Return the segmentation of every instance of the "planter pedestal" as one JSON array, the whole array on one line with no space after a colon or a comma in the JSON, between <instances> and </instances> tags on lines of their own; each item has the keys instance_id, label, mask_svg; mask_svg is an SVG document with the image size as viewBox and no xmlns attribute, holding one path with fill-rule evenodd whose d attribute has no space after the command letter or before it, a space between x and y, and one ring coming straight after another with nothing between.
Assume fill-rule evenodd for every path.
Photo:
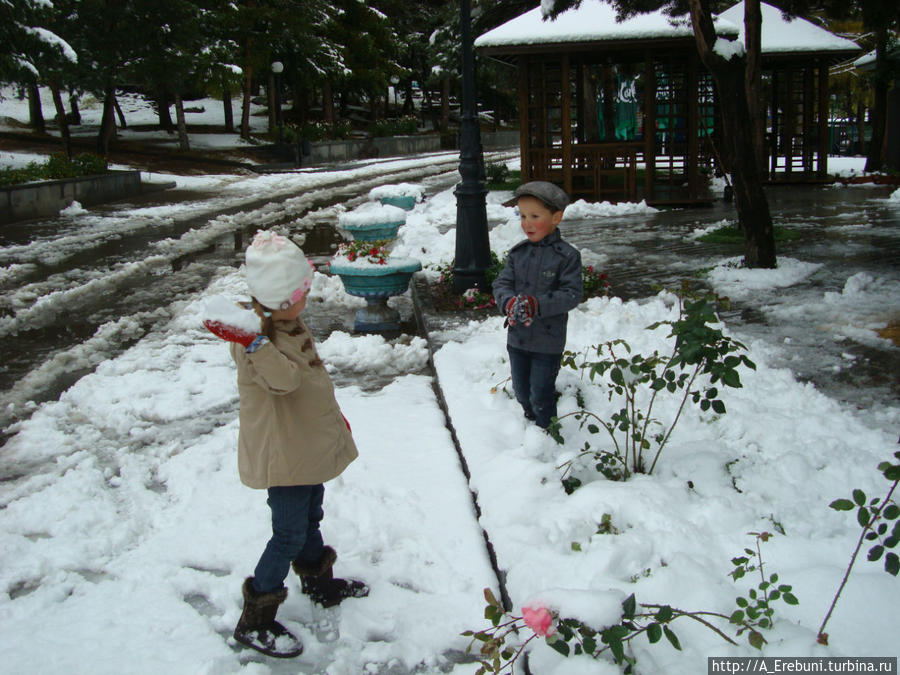
<instances>
[{"instance_id":1,"label":"planter pedestal","mask_svg":"<svg viewBox=\"0 0 900 675\"><path fill-rule=\"evenodd\" d=\"M339 276L347 293L365 299L368 305L356 312L353 329L357 332L386 332L400 330L400 313L387 305L388 298L406 292L413 273L421 269L421 263L414 259L399 259L382 266L357 267L351 264L331 263L331 273Z\"/></svg>"}]
</instances>

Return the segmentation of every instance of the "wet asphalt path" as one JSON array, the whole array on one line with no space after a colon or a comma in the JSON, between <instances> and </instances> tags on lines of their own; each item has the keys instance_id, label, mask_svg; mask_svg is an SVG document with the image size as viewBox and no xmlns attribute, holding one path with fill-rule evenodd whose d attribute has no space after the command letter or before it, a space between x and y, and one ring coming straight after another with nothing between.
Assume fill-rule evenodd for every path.
<instances>
[{"instance_id":1,"label":"wet asphalt path","mask_svg":"<svg viewBox=\"0 0 900 675\"><path fill-rule=\"evenodd\" d=\"M246 242L257 229L281 226L305 237L304 247L311 257L330 256L338 240L328 208L344 203L349 209L365 199L370 188L389 183L418 182L430 192L446 189L459 181L457 154L439 153L430 162L400 169L387 163L384 169L350 181L340 174L301 194L291 193L232 199L217 191L176 190L152 194L133 201L92 208L85 217L61 217L9 226L0 231L0 266L6 268L0 280L0 427L5 431L11 423L30 414L34 402L52 400L100 362L112 358L170 319L170 305L179 299L204 289L221 266L239 265ZM190 215L170 217L166 205L191 203Z\"/></svg>"}]
</instances>

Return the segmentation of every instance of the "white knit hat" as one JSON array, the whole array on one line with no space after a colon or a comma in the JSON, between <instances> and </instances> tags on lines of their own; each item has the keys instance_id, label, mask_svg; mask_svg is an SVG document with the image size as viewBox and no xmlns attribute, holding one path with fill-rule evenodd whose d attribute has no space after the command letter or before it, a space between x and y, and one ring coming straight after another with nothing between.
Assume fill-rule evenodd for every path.
<instances>
[{"instance_id":1,"label":"white knit hat","mask_svg":"<svg viewBox=\"0 0 900 675\"><path fill-rule=\"evenodd\" d=\"M301 299L311 286L313 275L313 267L299 247L288 238L270 231L262 231L256 234L246 253L246 264L245 269L246 279L252 296L267 308L275 310L286 310Z\"/></svg>"}]
</instances>

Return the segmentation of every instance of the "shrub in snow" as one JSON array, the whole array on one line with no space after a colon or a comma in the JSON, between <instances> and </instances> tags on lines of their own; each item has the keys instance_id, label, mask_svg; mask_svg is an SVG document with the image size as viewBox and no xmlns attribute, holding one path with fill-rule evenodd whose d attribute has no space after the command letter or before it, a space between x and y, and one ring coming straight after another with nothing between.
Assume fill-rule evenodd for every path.
<instances>
[{"instance_id":1,"label":"shrub in snow","mask_svg":"<svg viewBox=\"0 0 900 675\"><path fill-rule=\"evenodd\" d=\"M689 618L711 630L732 646L738 644L713 622L737 627L736 637L746 633L750 644L761 651L766 641L759 629L772 629L775 610L772 603L780 599L791 605L799 604L791 592L792 587L784 584L777 585L779 575L772 573L768 578L764 575L760 544L773 536L768 533L749 533L756 536L756 551L746 548L745 555L731 559L736 566L731 575L736 582L748 573L758 571L762 579L756 589L749 589L749 600L741 596L736 599L738 609L730 615L709 611L687 611L667 605L638 603L633 593L623 600L613 592L587 594L584 602L569 602L578 614L591 616L589 620L562 616L560 611L540 602L533 602L523 607L521 616L514 615L505 609L489 589L483 589L487 604L483 615L493 626L481 631L467 631L462 634L472 638L468 652L480 642L479 659L481 665L475 674L514 672L514 664L533 640L543 636L547 645L564 656L586 656L597 659L610 657L615 664L626 667L628 673L637 662L632 652L626 654L626 648L631 641L644 635L651 645L661 643L663 636L670 646L680 651L682 644L670 625L678 619ZM529 628L532 634L522 642L519 637L519 630Z\"/></svg>"},{"instance_id":2,"label":"shrub in snow","mask_svg":"<svg viewBox=\"0 0 900 675\"><path fill-rule=\"evenodd\" d=\"M612 480L626 480L634 473L652 473L688 401L698 405L703 413L711 409L718 414L725 414L726 408L719 396L719 385L738 388L742 386L737 368L742 365L755 369L755 364L740 352L746 350L743 344L724 335L721 329L713 326L719 322L712 303L719 299L712 295L692 296L685 287L679 296L679 320L654 323L647 330L654 330L665 323L671 326L670 338L675 338L672 352L666 357L655 351L651 355L631 354L631 348L623 339L617 339L591 347L584 355L566 351L562 364L584 374L605 388L609 400L621 401L621 408L607 420L581 405L581 409L563 416L550 425L549 433L562 445L562 419L572 416L591 434L608 435L608 443L594 447L587 441L579 455L563 464L565 489L570 493L581 485L581 480L570 473L585 459L593 461L595 470ZM653 416L658 397L667 393L679 396L680 400L672 419L666 424Z\"/></svg>"}]
</instances>

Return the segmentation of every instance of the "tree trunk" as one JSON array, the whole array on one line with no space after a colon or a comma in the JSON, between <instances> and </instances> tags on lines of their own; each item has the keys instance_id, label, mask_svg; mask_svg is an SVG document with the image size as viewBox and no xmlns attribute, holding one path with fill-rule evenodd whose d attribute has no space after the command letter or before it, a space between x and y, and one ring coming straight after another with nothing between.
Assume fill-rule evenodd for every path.
<instances>
[{"instance_id":1,"label":"tree trunk","mask_svg":"<svg viewBox=\"0 0 900 675\"><path fill-rule=\"evenodd\" d=\"M175 101L176 115L179 143L180 150L186 152L190 150L189 141L186 127L186 123L182 96L180 92L176 91L174 95Z\"/></svg>"},{"instance_id":2,"label":"tree trunk","mask_svg":"<svg viewBox=\"0 0 900 675\"><path fill-rule=\"evenodd\" d=\"M766 175L766 154L764 150L764 133L765 117L763 107L762 84L761 49L762 19L760 0L746 0L744 21L745 27L746 66L745 71L745 96L747 103L751 122L750 131L753 136L752 142L760 175Z\"/></svg>"},{"instance_id":3,"label":"tree trunk","mask_svg":"<svg viewBox=\"0 0 900 675\"><path fill-rule=\"evenodd\" d=\"M126 119L115 95L115 92L113 92L113 98L112 98L114 109L119 120L119 126L126 129L127 125Z\"/></svg>"},{"instance_id":4,"label":"tree trunk","mask_svg":"<svg viewBox=\"0 0 900 675\"><path fill-rule=\"evenodd\" d=\"M43 134L46 130L45 120L42 111L39 88L36 81L30 81L27 85L27 91L29 106L29 126L37 132Z\"/></svg>"},{"instance_id":5,"label":"tree trunk","mask_svg":"<svg viewBox=\"0 0 900 675\"><path fill-rule=\"evenodd\" d=\"M172 132L174 129L174 125L170 115L169 104L169 93L163 88L158 92L157 103L157 108L160 128L167 132Z\"/></svg>"},{"instance_id":6,"label":"tree trunk","mask_svg":"<svg viewBox=\"0 0 900 675\"><path fill-rule=\"evenodd\" d=\"M333 125L335 120L335 113L333 87L331 81L326 80L323 86L323 112L324 120L328 125Z\"/></svg>"},{"instance_id":7,"label":"tree trunk","mask_svg":"<svg viewBox=\"0 0 900 675\"><path fill-rule=\"evenodd\" d=\"M244 64L244 76L242 96L241 129L241 139L250 140L250 113L252 77L252 65Z\"/></svg>"},{"instance_id":8,"label":"tree trunk","mask_svg":"<svg viewBox=\"0 0 900 675\"><path fill-rule=\"evenodd\" d=\"M450 104L449 100L450 96L450 80L448 76L443 77L441 82L442 86L441 93L441 107L440 130L442 133L446 133L449 129L450 108Z\"/></svg>"},{"instance_id":9,"label":"tree trunk","mask_svg":"<svg viewBox=\"0 0 900 675\"><path fill-rule=\"evenodd\" d=\"M225 85L223 88L222 96L224 117L225 131L227 133L233 133L234 127L232 101L232 95L229 86Z\"/></svg>"},{"instance_id":10,"label":"tree trunk","mask_svg":"<svg viewBox=\"0 0 900 675\"><path fill-rule=\"evenodd\" d=\"M69 115L70 123L74 125L81 125L81 116L78 104L78 97L70 93L69 98L70 111Z\"/></svg>"},{"instance_id":11,"label":"tree trunk","mask_svg":"<svg viewBox=\"0 0 900 675\"><path fill-rule=\"evenodd\" d=\"M888 42L888 27L883 24L876 28L876 54L875 69L873 78L874 90L874 103L872 119L872 134L868 149L868 153L865 168L865 172L877 172L882 170L884 162L883 148L886 134L888 91L889 87L888 66L886 61Z\"/></svg>"},{"instance_id":12,"label":"tree trunk","mask_svg":"<svg viewBox=\"0 0 900 675\"><path fill-rule=\"evenodd\" d=\"M111 138L115 136L116 130L114 115L115 115L114 108L115 88L112 83L108 83L105 91L103 109L97 147L98 154L104 157L108 157L109 143Z\"/></svg>"},{"instance_id":13,"label":"tree trunk","mask_svg":"<svg viewBox=\"0 0 900 675\"><path fill-rule=\"evenodd\" d=\"M689 0L691 17L700 58L713 77L718 87L723 126L723 139L729 159L739 224L744 234L745 266L752 268L775 268L776 262L773 225L766 196L763 189L758 159L761 151L754 147L755 135L744 133L753 126L747 95L746 59L736 57L726 60L712 50L717 37L713 24L709 0Z\"/></svg>"},{"instance_id":14,"label":"tree trunk","mask_svg":"<svg viewBox=\"0 0 900 675\"><path fill-rule=\"evenodd\" d=\"M857 134L858 140L853 152L856 155L862 155L866 153L865 132L865 119L866 109L864 104L861 100L857 105L856 121L857 127Z\"/></svg>"},{"instance_id":15,"label":"tree trunk","mask_svg":"<svg viewBox=\"0 0 900 675\"><path fill-rule=\"evenodd\" d=\"M270 134L273 134L277 124L276 97L275 90L275 74L269 70L268 75L266 93L267 93L268 109L268 130Z\"/></svg>"},{"instance_id":16,"label":"tree trunk","mask_svg":"<svg viewBox=\"0 0 900 675\"><path fill-rule=\"evenodd\" d=\"M67 158L71 160L72 156L72 149L71 138L66 114L57 77L53 76L49 82L56 112L57 123L59 127L64 151Z\"/></svg>"}]
</instances>

